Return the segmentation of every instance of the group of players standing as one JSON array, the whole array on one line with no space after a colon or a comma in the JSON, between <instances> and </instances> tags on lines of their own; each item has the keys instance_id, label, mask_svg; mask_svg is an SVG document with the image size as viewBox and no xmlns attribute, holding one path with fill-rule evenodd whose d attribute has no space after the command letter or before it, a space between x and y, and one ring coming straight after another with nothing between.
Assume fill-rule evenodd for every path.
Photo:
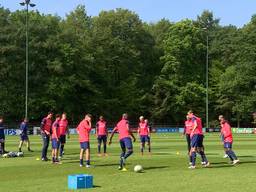
<instances>
[{"instance_id":1,"label":"group of players standing","mask_svg":"<svg viewBox=\"0 0 256 192\"><path fill-rule=\"evenodd\" d=\"M67 118L65 112L61 116L57 114L55 117L55 121L52 124L52 120L53 113L50 112L41 122L41 133L43 141L42 156L42 161L48 161L47 152L49 144L50 138L52 145L52 162L58 164L60 163L60 160L63 155L65 142L66 142L66 135L70 136L69 135ZM126 159L133 153L133 147L131 138L132 136L134 143L136 140L130 128L128 119L128 115L125 113L117 124L112 131L109 140L109 146L112 142L112 138L117 131L119 134L119 140L121 149L120 162L119 170L126 171L125 164ZM79 124L76 129L79 136L80 150L80 167L84 167L84 156L86 163L85 165L88 169L91 165L90 160L90 133L92 129L92 122L91 124L92 117L90 114L86 114L83 120ZM108 135L107 122L105 121L103 116L100 116L99 120L96 124L96 132L98 143L98 156L101 156L101 146L103 142L104 156L107 156L107 141ZM140 136L141 144L141 154L143 155L146 142L148 145L148 150L151 154L150 135L150 130L148 122L142 115L139 119L138 134Z\"/></svg>"},{"instance_id":2,"label":"group of players standing","mask_svg":"<svg viewBox=\"0 0 256 192\"><path fill-rule=\"evenodd\" d=\"M204 149L203 141L204 139L203 128L201 118L198 117L194 115L192 111L187 112L187 119L185 123L184 135L186 135L187 145L188 145L189 167L191 169L195 169L196 167L196 157L197 153L200 154L201 158L201 163L204 167L208 167L210 164L205 154ZM237 157L232 149L233 138L232 134L231 127L223 115L220 115L219 118L221 129L221 137L223 144L225 153L230 159L232 161L233 165L237 164L239 161Z\"/></svg>"},{"instance_id":3,"label":"group of players standing","mask_svg":"<svg viewBox=\"0 0 256 192\"><path fill-rule=\"evenodd\" d=\"M61 114L63 115L56 114L54 123L53 121L52 123L53 113L49 112L47 116L43 118L40 128L43 141L41 160L44 161L48 161L47 155L50 139L52 144L52 163L59 164L64 152L64 146L66 142L66 136L69 136L68 122L66 113ZM200 154L202 160L201 163L204 167L208 167L210 164L205 154L203 142L204 138L202 122L200 118L194 115L192 111L187 112L187 119L185 122L184 134L186 137L188 147L189 165L190 169L196 169L196 159L197 153ZM126 160L133 152L132 138L135 143L136 139L131 130L128 119L128 115L125 113L113 129L109 138L109 146L112 142L112 139L115 133L119 132L119 139L121 150L119 170L126 171L125 164ZM79 124L76 129L79 136L80 148L80 167L84 166L84 155L86 162L86 167L90 168L90 134L92 127L91 121L92 117L90 114L86 114L83 120ZM229 157L233 164L237 164L239 161L236 155L232 149L233 138L231 128L228 122L221 114L219 118L221 129L221 136L225 154ZM98 142L98 156L101 156L101 146L103 142L103 155L108 157L107 150L107 145L108 135L107 122L105 121L103 116L99 116L99 120L96 124L96 134ZM148 121L142 115L139 119L138 131L137 132L140 138L141 144L141 154L143 155L146 142L148 146L148 151L151 155L150 129ZM21 152L22 145L25 141L27 144L28 151L33 152L30 148L30 144L28 136L28 120L25 118L20 125L20 135L19 152ZM8 153L5 149L5 139L3 122L3 118L0 116L0 154Z\"/></svg>"}]
</instances>

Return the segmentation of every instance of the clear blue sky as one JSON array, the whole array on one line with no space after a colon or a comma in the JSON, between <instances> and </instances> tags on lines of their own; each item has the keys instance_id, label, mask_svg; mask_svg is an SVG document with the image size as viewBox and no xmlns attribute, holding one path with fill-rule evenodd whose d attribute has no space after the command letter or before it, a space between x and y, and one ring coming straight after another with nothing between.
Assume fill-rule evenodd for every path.
<instances>
[{"instance_id":1,"label":"clear blue sky","mask_svg":"<svg viewBox=\"0 0 256 192\"><path fill-rule=\"evenodd\" d=\"M240 27L249 22L253 14L256 14L256 0L32 0L33 3L37 4L36 9L43 13L56 14L63 17L72 10L79 4L85 4L88 14L93 16L98 15L99 12L103 10L108 10L118 8L126 8L133 11L137 13L143 21L152 22L156 22L162 18L166 18L172 21L178 21L186 18L195 19L197 15L201 14L202 11L206 9L212 11L216 17L221 19L221 25L227 25L231 24ZM25 0L0 0L0 4L6 8L8 8L13 11L21 8L18 3Z\"/></svg>"}]
</instances>

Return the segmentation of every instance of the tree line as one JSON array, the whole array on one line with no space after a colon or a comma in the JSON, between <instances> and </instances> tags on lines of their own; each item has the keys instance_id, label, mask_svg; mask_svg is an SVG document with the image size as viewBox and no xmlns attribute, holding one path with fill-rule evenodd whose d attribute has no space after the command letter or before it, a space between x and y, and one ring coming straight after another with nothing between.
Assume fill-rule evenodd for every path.
<instances>
[{"instance_id":1,"label":"tree line","mask_svg":"<svg viewBox=\"0 0 256 192\"><path fill-rule=\"evenodd\" d=\"M155 23L144 23L137 14L125 9L103 11L97 16L92 17L87 14L85 6L81 5L61 19L58 15L44 14L37 11L29 11L29 118L35 121L39 120L50 110L58 112L66 111L72 122L76 122L88 111L96 116L103 115L111 122L115 122L124 111L129 114L132 121L137 121L138 115L144 115L153 122L176 125L182 125L187 111L191 109L205 120L206 70L206 54L207 36L209 41L209 118L211 127L217 125L216 119L219 114L223 114L233 123L239 126L250 125L252 121L252 113L255 109L256 103L256 15L252 16L251 20L241 28L234 26L221 26L211 11L205 11L194 20L187 19L177 22L172 22L167 19L163 19ZM4 115L8 122L23 118L25 109L25 52L26 12L22 10L12 11L0 6L0 115Z\"/></svg>"}]
</instances>

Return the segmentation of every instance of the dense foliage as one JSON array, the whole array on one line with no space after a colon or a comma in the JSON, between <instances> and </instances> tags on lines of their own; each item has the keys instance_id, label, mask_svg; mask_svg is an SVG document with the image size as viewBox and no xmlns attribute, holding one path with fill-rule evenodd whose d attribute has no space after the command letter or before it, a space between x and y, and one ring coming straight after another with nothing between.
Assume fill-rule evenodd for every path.
<instances>
[{"instance_id":1,"label":"dense foliage","mask_svg":"<svg viewBox=\"0 0 256 192\"><path fill-rule=\"evenodd\" d=\"M133 120L143 114L157 123L168 123L174 125L182 124L186 111L192 109L205 120L206 70L206 38L209 37L209 114L212 127L218 114L223 113L233 122L248 124L252 121L251 113L255 110L256 102L256 16L253 16L250 22L241 29L234 26L220 26L218 21L209 10L204 12L195 20L183 20L176 23L163 19L156 23L144 23L136 13L123 9L119 9L108 11L102 11L98 16L92 17L87 14L84 6L79 6L74 10L63 19L55 15L45 15L35 11L29 12L29 118L39 120L47 111L52 110L56 112L66 111L75 123L84 113L89 112L96 116L103 114L110 121L116 121L123 112L128 112ZM0 6L0 114L5 116L9 121L20 119L24 115L25 81L25 25L26 11L20 11L11 12Z\"/></svg>"}]
</instances>

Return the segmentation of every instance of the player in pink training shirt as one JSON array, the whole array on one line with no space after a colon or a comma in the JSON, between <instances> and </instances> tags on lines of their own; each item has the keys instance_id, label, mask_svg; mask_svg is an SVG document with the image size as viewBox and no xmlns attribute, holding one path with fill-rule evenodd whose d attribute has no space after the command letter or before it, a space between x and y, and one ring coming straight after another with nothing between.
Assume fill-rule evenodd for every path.
<instances>
[{"instance_id":1,"label":"player in pink training shirt","mask_svg":"<svg viewBox=\"0 0 256 192\"><path fill-rule=\"evenodd\" d=\"M206 168L207 167L211 164L208 161L204 152L203 139L204 137L203 132L203 128L201 118L198 117L194 115L192 111L189 111L187 115L188 115L188 117L192 119L193 125L190 136L191 138L191 147L190 154L192 162L192 165L188 168L193 169L195 169L196 157L196 153L198 153L201 155L202 161L202 166L203 164Z\"/></svg>"},{"instance_id":2,"label":"player in pink training shirt","mask_svg":"<svg viewBox=\"0 0 256 192\"><path fill-rule=\"evenodd\" d=\"M90 138L91 124L91 120L92 116L89 114L88 113L82 121L81 121L76 129L79 135L80 149L81 147L80 154L80 167L83 167L83 159L85 153L86 164L86 167L89 168L90 166Z\"/></svg>"},{"instance_id":3,"label":"player in pink training shirt","mask_svg":"<svg viewBox=\"0 0 256 192\"><path fill-rule=\"evenodd\" d=\"M68 122L66 113L63 113L59 123L60 131L60 158L62 158L64 153L64 146L66 142L66 136L68 133L68 139L69 137Z\"/></svg>"},{"instance_id":4,"label":"player in pink training shirt","mask_svg":"<svg viewBox=\"0 0 256 192\"><path fill-rule=\"evenodd\" d=\"M148 152L151 153L150 136L150 131L148 123L144 118L143 116L140 116L139 121L138 132L139 138L140 136L141 146L141 154L142 156L145 148L145 144L147 141L148 148Z\"/></svg>"},{"instance_id":5,"label":"player in pink training shirt","mask_svg":"<svg viewBox=\"0 0 256 192\"><path fill-rule=\"evenodd\" d=\"M184 130L183 135L185 135L187 143L187 146L189 158L189 164L192 165L192 159L190 155L191 145L191 137L190 135L193 128L193 123L191 118L187 115L186 118L187 118L185 122Z\"/></svg>"},{"instance_id":6,"label":"player in pink training shirt","mask_svg":"<svg viewBox=\"0 0 256 192\"><path fill-rule=\"evenodd\" d=\"M118 122L116 126L113 130L110 137L109 144L109 146L112 142L113 135L117 132L119 133L119 137L120 145L122 152L120 156L120 163L119 170L126 171L127 171L125 167L125 161L133 152L133 147L131 138L132 136L134 143L136 140L133 134L130 130L129 125L128 116L126 113L122 115L122 119ZM126 149L128 150L126 153Z\"/></svg>"},{"instance_id":7,"label":"player in pink training shirt","mask_svg":"<svg viewBox=\"0 0 256 192\"><path fill-rule=\"evenodd\" d=\"M104 156L107 156L107 151L106 153L107 145L107 139L108 133L107 126L107 122L105 121L103 116L100 116L99 120L96 124L96 132L98 143L98 156L101 156L101 144L103 143L104 152Z\"/></svg>"},{"instance_id":8,"label":"player in pink training shirt","mask_svg":"<svg viewBox=\"0 0 256 192\"><path fill-rule=\"evenodd\" d=\"M52 146L52 163L59 163L58 156L59 147L60 141L59 143L60 133L59 125L60 119L60 115L58 114L56 114L56 118L53 124L52 125L52 132L51 136Z\"/></svg>"},{"instance_id":9,"label":"player in pink training shirt","mask_svg":"<svg viewBox=\"0 0 256 192\"><path fill-rule=\"evenodd\" d=\"M233 163L233 165L237 164L239 161L236 155L232 149L233 138L232 134L231 127L227 121L225 119L223 115L220 115L219 118L220 123L221 127L221 133L223 136L224 148L226 153L229 157Z\"/></svg>"}]
</instances>

